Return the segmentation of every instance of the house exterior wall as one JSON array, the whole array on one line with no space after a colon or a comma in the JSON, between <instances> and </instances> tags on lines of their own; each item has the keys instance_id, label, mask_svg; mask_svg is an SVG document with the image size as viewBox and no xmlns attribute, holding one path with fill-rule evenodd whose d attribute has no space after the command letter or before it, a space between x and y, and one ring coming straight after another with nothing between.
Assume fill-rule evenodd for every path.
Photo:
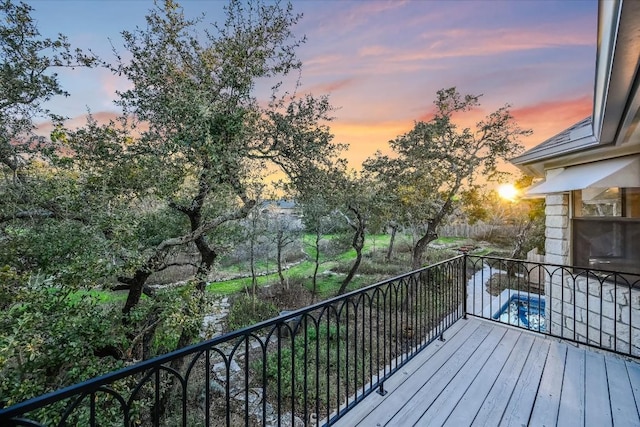
<instances>
[{"instance_id":1,"label":"house exterior wall","mask_svg":"<svg viewBox=\"0 0 640 427\"><path fill-rule=\"evenodd\" d=\"M545 285L546 300L551 302L546 314L550 332L554 335L595 345L612 350L640 356L640 290L631 287L620 278L614 281L593 276L579 275L575 278L569 269L564 269L555 272Z\"/></svg>"},{"instance_id":2,"label":"house exterior wall","mask_svg":"<svg viewBox=\"0 0 640 427\"><path fill-rule=\"evenodd\" d=\"M570 242L569 211L569 196L566 194L551 194L546 196L545 218L545 244L546 262L554 264L568 265L570 260L569 254Z\"/></svg>"},{"instance_id":3,"label":"house exterior wall","mask_svg":"<svg viewBox=\"0 0 640 427\"><path fill-rule=\"evenodd\" d=\"M546 309L546 322L549 332L557 336L597 345L614 350L640 355L640 290L628 286L621 277L614 281L586 275L568 268L559 268L547 267L545 285ZM546 263L567 266L572 264L570 255L571 235L568 194L552 194L546 196L545 259Z\"/></svg>"}]
</instances>

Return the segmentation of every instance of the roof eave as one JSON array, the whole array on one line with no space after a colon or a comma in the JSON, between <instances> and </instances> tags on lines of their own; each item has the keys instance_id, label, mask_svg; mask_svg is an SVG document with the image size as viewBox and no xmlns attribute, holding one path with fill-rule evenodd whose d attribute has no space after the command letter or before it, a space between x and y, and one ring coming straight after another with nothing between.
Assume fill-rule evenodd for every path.
<instances>
[{"instance_id":1,"label":"roof eave","mask_svg":"<svg viewBox=\"0 0 640 427\"><path fill-rule=\"evenodd\" d=\"M620 0L599 1L598 26L598 35L596 63L594 101L589 134L560 145L540 148L536 147L509 161L526 173L532 173L537 176L544 175L544 165L547 161L578 152L614 145L622 140L621 135L623 125L629 127L631 115L635 115L629 103L640 104L640 98L637 92L638 85L637 64L637 43L628 43L638 37L635 31L637 18L640 17L640 3Z\"/></svg>"},{"instance_id":2,"label":"roof eave","mask_svg":"<svg viewBox=\"0 0 640 427\"><path fill-rule=\"evenodd\" d=\"M552 146L544 150L532 152L527 152L511 159L509 161L516 166L524 165L560 156L566 154L568 154L598 146L599 146L599 143L593 135L591 135L557 146Z\"/></svg>"}]
</instances>

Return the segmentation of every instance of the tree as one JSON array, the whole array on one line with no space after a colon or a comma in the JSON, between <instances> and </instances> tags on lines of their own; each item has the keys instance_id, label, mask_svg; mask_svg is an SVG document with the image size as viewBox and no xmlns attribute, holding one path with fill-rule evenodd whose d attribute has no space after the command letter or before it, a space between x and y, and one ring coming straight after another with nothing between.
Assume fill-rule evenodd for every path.
<instances>
[{"instance_id":1,"label":"tree","mask_svg":"<svg viewBox=\"0 0 640 427\"><path fill-rule=\"evenodd\" d=\"M0 172L4 178L0 183L0 244L0 264L10 265L20 273L39 271L45 274L56 275L57 281L75 285L87 283L84 274L95 263L82 251L90 247L99 252L101 244L92 245L89 241L91 232L68 207L66 194L73 186L73 177L64 174L54 175L49 168L54 148L50 142L34 133L36 120L63 120L46 107L46 102L57 96L69 96L60 84L55 70L66 67L94 67L100 62L95 55L73 48L63 34L54 39L42 37L31 15L33 10L28 4L2 0L0 4L0 115Z\"/></svg>"},{"instance_id":2,"label":"tree","mask_svg":"<svg viewBox=\"0 0 640 427\"><path fill-rule=\"evenodd\" d=\"M545 202L544 198L539 198L535 199L521 200L513 202L514 218L514 222L517 228L514 244L510 257L516 259L521 258L532 249L536 248L543 253L545 240ZM521 175L515 182L514 186L518 191L522 191L532 185L533 177L525 175Z\"/></svg>"},{"instance_id":3,"label":"tree","mask_svg":"<svg viewBox=\"0 0 640 427\"><path fill-rule=\"evenodd\" d=\"M312 277L312 298L315 299L317 292L317 279L319 268L321 264L321 255L322 249L321 244L323 237L336 229L336 209L338 201L332 185L327 185L337 176L339 176L345 164L339 162L330 169L309 169L298 184L296 198L302 207L303 221L305 232L313 234L314 238L311 250L313 254L314 269Z\"/></svg>"},{"instance_id":4,"label":"tree","mask_svg":"<svg viewBox=\"0 0 640 427\"><path fill-rule=\"evenodd\" d=\"M285 250L297 240L301 233L301 225L299 220L295 217L291 215L282 215L275 213L268 213L268 220L270 225L269 229L273 233L272 240L276 248L276 257L277 271L280 283L285 289L289 288L288 282L283 274L285 258Z\"/></svg>"},{"instance_id":5,"label":"tree","mask_svg":"<svg viewBox=\"0 0 640 427\"><path fill-rule=\"evenodd\" d=\"M43 104L54 97L69 95L60 85L55 69L63 67L89 67L97 65L98 59L92 53L86 54L79 49L73 50L66 37L61 34L55 39L42 37L31 15L33 9L25 3L17 4L9 0L1 0L0 5L0 114L0 171L5 177L0 189L0 225L5 233L7 224L17 221L31 223L38 220L60 216L55 199L49 191L39 191L38 184L42 171L41 164L45 162L50 151L45 139L34 134L34 119L60 120Z\"/></svg>"},{"instance_id":6,"label":"tree","mask_svg":"<svg viewBox=\"0 0 640 427\"><path fill-rule=\"evenodd\" d=\"M86 54L79 49L73 50L66 37L61 34L55 39L43 38L37 28L31 16L32 8L24 3L15 4L10 0L1 0L0 5L0 12L2 19L0 26L0 60L2 64L0 71L0 165L4 170L5 176L10 176L13 182L17 183L21 177L23 169L42 140L33 134L34 119L39 118L50 119L56 117L42 104L56 96L70 95L61 87L54 69L60 67L95 66L99 60L92 53Z\"/></svg>"},{"instance_id":7,"label":"tree","mask_svg":"<svg viewBox=\"0 0 640 427\"><path fill-rule=\"evenodd\" d=\"M186 20L179 5L168 0L149 12L147 28L122 33L129 60L119 60L111 69L131 80L132 88L118 95L123 114L118 121L101 125L91 118L82 129L55 128L48 143L30 147L34 152L29 166L30 184L15 191L11 180L4 180L0 219L4 223L0 258L21 264L20 274L50 267L57 284L82 279L87 286L109 285L115 276L119 282L112 289L127 289L128 295L121 314L129 342L142 345L137 350L124 352L130 358L151 357L150 345L168 310L182 310L181 322L173 328L181 331L177 346L185 346L197 335L208 271L225 248L229 226L246 217L256 203L253 184L265 178L255 172L279 167L293 183L306 169L330 164L338 150L326 125L331 109L328 98L278 92L283 76L301 67L294 50L302 40L294 37L290 28L299 20L288 5L230 2L225 23L203 34L200 20ZM146 284L150 276L178 264L194 265L194 279L185 286L184 305L169 304ZM272 98L265 106L255 96L257 81L275 81ZM56 236L55 230L64 231L44 246L30 245L27 236ZM46 99L62 90L55 86L36 92ZM65 253L64 241L73 241L74 250ZM36 105L30 111L32 115L46 111ZM152 297L141 304L143 292ZM53 74L45 82L56 81Z\"/></svg>"},{"instance_id":8,"label":"tree","mask_svg":"<svg viewBox=\"0 0 640 427\"><path fill-rule=\"evenodd\" d=\"M459 129L453 120L454 116L479 106L479 96L471 95L461 96L455 88L438 90L435 102L436 111L434 117L428 122L417 122L412 130L389 142L396 157L385 156L379 152L365 163L365 169L374 172L393 186L398 198L398 209L402 211L403 219L417 227L419 234L412 250L412 268L418 268L422 265L423 255L429 243L437 238L437 229L451 211L459 193L481 174L488 180L495 179L498 174L497 168L499 161L508 159L520 151L519 138L531 132L518 127L509 110L510 106L506 105L493 112L477 123L473 131L469 128Z\"/></svg>"},{"instance_id":9,"label":"tree","mask_svg":"<svg viewBox=\"0 0 640 427\"><path fill-rule=\"evenodd\" d=\"M261 241L261 237L266 233L267 227L266 219L261 210L263 202L259 200L251 210L244 222L244 239L249 245L248 251L249 255L249 262L251 277L251 297L255 300L257 293L257 283L256 260ZM257 193L260 194L261 190Z\"/></svg>"},{"instance_id":10,"label":"tree","mask_svg":"<svg viewBox=\"0 0 640 427\"><path fill-rule=\"evenodd\" d=\"M356 257L346 277L342 282L338 291L338 295L343 294L354 277L358 270L362 261L365 239L370 217L376 200L376 196L374 184L366 175L353 173L351 176L344 175L341 196L341 209L339 208L342 215L353 234L351 240L351 246L356 253Z\"/></svg>"},{"instance_id":11,"label":"tree","mask_svg":"<svg viewBox=\"0 0 640 427\"><path fill-rule=\"evenodd\" d=\"M165 206L188 221L188 227L146 250L144 259L128 274L119 275L118 280L129 288L128 298L123 310L125 319L138 303L146 281L152 272L156 271L167 251L173 248L194 245L200 255L195 279L197 293L203 294L208 274L219 253L210 241L214 233L229 222L245 218L257 202L249 188L256 179L255 173L272 165L281 168L294 184L307 168L330 163L336 154L336 146L330 143L332 137L324 122L329 120L330 104L325 97L278 95L279 81L274 85L272 99L266 107L262 107L254 95L257 79L277 80L302 66L295 56L295 49L301 41L293 36L291 28L299 18L289 6L232 0L226 8L227 19L223 25L214 25L215 31L198 32L199 20L187 20L177 3L168 0L148 14L146 28L124 33L125 46L132 59L118 64L113 70L127 77L133 84L132 88L120 94L119 103L126 114L149 125L127 150L132 160L142 155L147 163L146 169L162 171L164 179L152 181L145 195L152 194L159 205ZM181 338L179 345L186 345L193 335L193 330Z\"/></svg>"}]
</instances>

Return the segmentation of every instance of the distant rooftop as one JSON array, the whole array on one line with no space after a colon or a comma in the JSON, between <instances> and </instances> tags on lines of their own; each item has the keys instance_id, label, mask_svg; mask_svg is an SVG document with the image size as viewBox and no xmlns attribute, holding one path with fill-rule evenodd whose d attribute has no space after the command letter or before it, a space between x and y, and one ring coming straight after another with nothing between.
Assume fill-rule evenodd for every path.
<instances>
[{"instance_id":1,"label":"distant rooftop","mask_svg":"<svg viewBox=\"0 0 640 427\"><path fill-rule=\"evenodd\" d=\"M261 204L261 208L274 207L282 209L295 209L297 206L295 201L293 200L282 199L278 200L267 200L262 202Z\"/></svg>"}]
</instances>

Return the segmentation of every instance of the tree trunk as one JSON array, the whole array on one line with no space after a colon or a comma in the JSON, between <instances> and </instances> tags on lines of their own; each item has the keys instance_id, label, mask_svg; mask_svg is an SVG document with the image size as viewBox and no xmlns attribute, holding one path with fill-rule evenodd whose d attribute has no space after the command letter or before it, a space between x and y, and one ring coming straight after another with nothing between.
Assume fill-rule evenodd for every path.
<instances>
[{"instance_id":1,"label":"tree trunk","mask_svg":"<svg viewBox=\"0 0 640 427\"><path fill-rule=\"evenodd\" d=\"M283 274L282 261L282 253L284 244L284 240L283 238L284 234L282 230L278 228L277 233L276 243L277 249L277 270L281 285L286 288L288 288L285 283L285 279Z\"/></svg>"},{"instance_id":2,"label":"tree trunk","mask_svg":"<svg viewBox=\"0 0 640 427\"><path fill-rule=\"evenodd\" d=\"M344 293L347 287L355 275L358 269L362 259L362 247L354 247L357 255L355 260L348 274L342 283L338 291L337 295L340 295Z\"/></svg>"},{"instance_id":3,"label":"tree trunk","mask_svg":"<svg viewBox=\"0 0 640 427\"><path fill-rule=\"evenodd\" d=\"M389 244L387 252L385 259L388 263L391 259L392 253L393 252L394 244L398 227L398 225L394 223L393 223L389 225L389 226L391 230L391 235Z\"/></svg>"},{"instance_id":4,"label":"tree trunk","mask_svg":"<svg viewBox=\"0 0 640 427\"><path fill-rule=\"evenodd\" d=\"M515 245L513 250L510 255L511 259L522 259L522 251L529 231L533 224L533 220L529 220L521 229L518 233L515 240ZM515 277L518 269L519 263L510 261L507 261L506 269L507 271L507 275L511 277Z\"/></svg>"},{"instance_id":5,"label":"tree trunk","mask_svg":"<svg viewBox=\"0 0 640 427\"><path fill-rule=\"evenodd\" d=\"M152 274L151 270L145 269L144 268L136 271L132 278L119 277L118 280L122 283L129 285L129 289L127 299L122 310L123 316L123 323L127 324L129 320L128 317L132 309L138 304L143 292L143 289L147 279Z\"/></svg>"},{"instance_id":6,"label":"tree trunk","mask_svg":"<svg viewBox=\"0 0 640 427\"><path fill-rule=\"evenodd\" d=\"M315 299L317 291L317 276L319 268L320 248L320 244L321 234L319 229L316 230L315 249L315 258L314 260L315 264L314 271L312 279L312 303L315 302Z\"/></svg>"},{"instance_id":7,"label":"tree trunk","mask_svg":"<svg viewBox=\"0 0 640 427\"><path fill-rule=\"evenodd\" d=\"M533 224L533 220L529 220L521 229L517 235L516 234L515 244L514 248L509 258L518 259L522 257L522 251L529 231Z\"/></svg>"},{"instance_id":8,"label":"tree trunk","mask_svg":"<svg viewBox=\"0 0 640 427\"><path fill-rule=\"evenodd\" d=\"M250 262L251 284L251 293L253 298L255 299L257 290L257 280L255 268L255 238L252 234L250 242Z\"/></svg>"},{"instance_id":9,"label":"tree trunk","mask_svg":"<svg viewBox=\"0 0 640 427\"><path fill-rule=\"evenodd\" d=\"M433 222L429 221L427 228L427 231L416 243L413 249L412 254L412 269L416 270L423 266L423 257L427 247L429 243L437 239L437 235L435 232L435 228Z\"/></svg>"},{"instance_id":10,"label":"tree trunk","mask_svg":"<svg viewBox=\"0 0 640 427\"><path fill-rule=\"evenodd\" d=\"M194 298L198 299L197 312L191 312L187 305L185 308L185 315L190 316L201 316L204 308L205 300L205 294L208 276L212 266L217 257L217 253L210 247L205 237L200 235L194 242L201 256L201 260L196 273L196 286ZM176 348L179 349L191 344L193 340L197 335L199 331L190 330L189 328L183 328ZM200 226L201 218L201 209L197 208L190 216L192 230L196 230Z\"/></svg>"},{"instance_id":11,"label":"tree trunk","mask_svg":"<svg viewBox=\"0 0 640 427\"><path fill-rule=\"evenodd\" d=\"M364 218L357 209L350 206L349 208L356 216L356 222L350 224L354 231L354 236L352 240L352 246L355 250L357 255L355 260L348 274L341 284L337 295L341 295L345 292L347 287L355 275L358 269L362 259L362 251L364 246L366 223Z\"/></svg>"},{"instance_id":12,"label":"tree trunk","mask_svg":"<svg viewBox=\"0 0 640 427\"><path fill-rule=\"evenodd\" d=\"M456 194L460 186L460 180L458 180L447 196L446 201L442 206L434 218L427 221L427 229L424 235L417 242L414 247L412 255L412 267L414 270L422 267L424 253L429 243L437 239L437 228L451 209L453 196Z\"/></svg>"}]
</instances>

